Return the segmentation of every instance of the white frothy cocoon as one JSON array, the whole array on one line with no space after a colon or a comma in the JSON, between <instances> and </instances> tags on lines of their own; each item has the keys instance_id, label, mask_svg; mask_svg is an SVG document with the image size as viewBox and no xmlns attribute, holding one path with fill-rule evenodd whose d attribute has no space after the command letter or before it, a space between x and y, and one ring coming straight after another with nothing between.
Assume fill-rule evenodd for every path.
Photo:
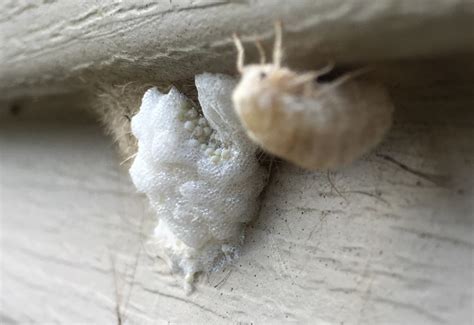
<instances>
[{"instance_id":1,"label":"white frothy cocoon","mask_svg":"<svg viewBox=\"0 0 474 325\"><path fill-rule=\"evenodd\" d=\"M185 287L190 291L195 272L209 272L224 265L237 257L243 238L243 225L255 217L258 207L258 198L267 180L267 171L257 163L257 147L247 137L233 109L231 95L237 82L231 77L206 73L196 76L195 80L202 113L183 95L173 88L166 94L162 94L155 88L149 89L144 95L139 113L132 118L132 132L138 140L138 152L129 172L138 191L146 194L159 219L152 241L158 246L160 256L165 259L173 270L183 273L185 277Z\"/></svg>"}]
</instances>

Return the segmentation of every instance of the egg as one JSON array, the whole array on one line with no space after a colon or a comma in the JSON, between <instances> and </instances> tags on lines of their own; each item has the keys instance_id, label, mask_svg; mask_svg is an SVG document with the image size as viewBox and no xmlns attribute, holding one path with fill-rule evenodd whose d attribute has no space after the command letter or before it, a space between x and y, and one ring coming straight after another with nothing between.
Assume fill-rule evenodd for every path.
<instances>
[{"instance_id":1,"label":"egg","mask_svg":"<svg viewBox=\"0 0 474 325\"><path fill-rule=\"evenodd\" d=\"M187 292L192 291L195 274L201 272L212 272L230 263L238 257L244 234L244 224L256 216L259 205L259 196L268 178L268 171L259 164L257 156L258 147L248 139L232 107L231 94L236 82L231 76L205 73L195 77L200 107L196 106L175 88L165 94L152 87L144 94L139 112L132 118L131 129L138 142L138 150L129 172L137 190L146 195L156 215L156 227L148 243L148 248L166 261L172 270L184 276L184 287Z\"/></svg>"}]
</instances>

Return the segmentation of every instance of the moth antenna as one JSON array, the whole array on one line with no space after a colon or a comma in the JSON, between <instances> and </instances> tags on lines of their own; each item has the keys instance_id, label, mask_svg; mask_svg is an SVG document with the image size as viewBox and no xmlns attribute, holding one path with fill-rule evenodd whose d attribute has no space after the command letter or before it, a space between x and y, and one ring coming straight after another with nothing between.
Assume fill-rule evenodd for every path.
<instances>
[{"instance_id":1,"label":"moth antenna","mask_svg":"<svg viewBox=\"0 0 474 325\"><path fill-rule=\"evenodd\" d=\"M283 53L282 46L282 31L283 25L281 20L277 20L274 24L275 33L275 37L273 53L273 63L278 69L281 65Z\"/></svg>"},{"instance_id":2,"label":"moth antenna","mask_svg":"<svg viewBox=\"0 0 474 325\"><path fill-rule=\"evenodd\" d=\"M258 51L260 58L260 64L265 64L266 62L266 54L261 42L258 38L256 41L255 39L255 45Z\"/></svg>"},{"instance_id":3,"label":"moth antenna","mask_svg":"<svg viewBox=\"0 0 474 325\"><path fill-rule=\"evenodd\" d=\"M309 82L313 82L319 75L319 71L312 71L305 73L298 76L288 84L291 87L296 87L302 84L305 84Z\"/></svg>"},{"instance_id":4,"label":"moth antenna","mask_svg":"<svg viewBox=\"0 0 474 325\"><path fill-rule=\"evenodd\" d=\"M320 69L319 70L307 72L296 77L290 84L291 87L299 86L299 85L314 81L317 78L331 71L334 67L334 62L330 61L327 65Z\"/></svg>"},{"instance_id":5,"label":"moth antenna","mask_svg":"<svg viewBox=\"0 0 474 325\"><path fill-rule=\"evenodd\" d=\"M244 60L245 54L243 45L241 40L237 33L234 33L233 36L234 43L237 49L237 69L239 73L242 73L244 65Z\"/></svg>"},{"instance_id":6,"label":"moth antenna","mask_svg":"<svg viewBox=\"0 0 474 325\"><path fill-rule=\"evenodd\" d=\"M325 66L320 69L319 69L314 72L318 75L316 76L319 77L323 75L328 73L334 69L335 65L334 61L332 60L330 60Z\"/></svg>"}]
</instances>

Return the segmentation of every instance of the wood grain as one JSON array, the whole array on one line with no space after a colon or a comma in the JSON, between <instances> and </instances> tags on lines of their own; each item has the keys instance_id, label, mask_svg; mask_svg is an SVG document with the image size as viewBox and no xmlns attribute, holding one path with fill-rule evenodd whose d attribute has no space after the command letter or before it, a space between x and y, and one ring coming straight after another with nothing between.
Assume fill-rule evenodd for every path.
<instances>
[{"instance_id":1,"label":"wood grain","mask_svg":"<svg viewBox=\"0 0 474 325\"><path fill-rule=\"evenodd\" d=\"M234 32L240 32L247 46L255 53L250 41L256 36L262 37L266 48L271 46L273 21L278 18L283 19L286 31L285 40L287 59L293 67L306 69L321 66L331 59L339 63L367 62L420 57L445 55L457 52L472 52L474 48L474 34L468 32L474 28L474 3L469 0L386 0L382 1L362 0L304 0L294 1L234 0L126 1L104 0L58 1L10 0L0 2L0 97L9 98L27 95L74 91L78 89L93 88L97 81L125 83L130 81L153 82L185 79L203 71L235 73L235 52L230 35Z\"/></svg>"},{"instance_id":2,"label":"wood grain","mask_svg":"<svg viewBox=\"0 0 474 325\"><path fill-rule=\"evenodd\" d=\"M90 121L81 119L82 113L73 114L72 107L60 101L56 110L26 106L17 115L0 118L0 167L1 273L0 316L3 323L107 323L130 324L183 323L279 323L283 322L347 324L470 324L473 320L473 297L474 145L474 101L472 75L465 62L455 64L451 61L407 63L381 71L397 106L395 126L384 143L374 152L348 168L330 173L307 172L281 162L273 164L271 181L264 195L259 219L248 227L246 242L241 258L233 267L201 278L196 293L185 296L179 278L169 274L164 263L147 254L146 235L152 230L153 218L144 199L136 195L126 172L120 168L110 143Z\"/></svg>"}]
</instances>

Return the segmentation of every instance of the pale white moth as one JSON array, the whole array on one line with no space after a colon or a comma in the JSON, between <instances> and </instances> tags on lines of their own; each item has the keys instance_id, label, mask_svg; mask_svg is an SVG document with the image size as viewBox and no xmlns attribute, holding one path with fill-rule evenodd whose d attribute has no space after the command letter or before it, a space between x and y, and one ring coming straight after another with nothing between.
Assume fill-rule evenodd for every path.
<instances>
[{"instance_id":1,"label":"pale white moth","mask_svg":"<svg viewBox=\"0 0 474 325\"><path fill-rule=\"evenodd\" d=\"M195 79L201 111L174 87L166 95L155 88L150 89L144 94L139 112L132 119L131 126L133 135L138 139L138 151L130 170L130 175L138 191L146 194L159 219L151 240L158 249L157 254L167 261L171 269L184 275L186 292L192 290L195 273L215 270L236 258L243 239L243 226L257 214L258 198L267 180L267 171L259 164L256 154L258 148L246 135L232 106L231 95L237 81L229 76L210 74L200 74Z\"/></svg>"},{"instance_id":2,"label":"pale white moth","mask_svg":"<svg viewBox=\"0 0 474 325\"><path fill-rule=\"evenodd\" d=\"M321 70L300 74L282 66L282 24L278 21L275 25L275 40L273 52L273 63L266 63L263 48L260 43L256 42L261 57L260 64L244 65L244 49L240 38L234 33L234 41L238 51L237 68L241 75L241 79L233 93L233 101L235 109L250 138L267 152L292 162L298 166L312 170L317 170L335 168L349 163L367 152L382 140L392 123L393 106L385 89L380 84L360 80L360 73L349 73L330 83L317 83L316 78L330 71L333 67L329 66Z\"/></svg>"}]
</instances>

